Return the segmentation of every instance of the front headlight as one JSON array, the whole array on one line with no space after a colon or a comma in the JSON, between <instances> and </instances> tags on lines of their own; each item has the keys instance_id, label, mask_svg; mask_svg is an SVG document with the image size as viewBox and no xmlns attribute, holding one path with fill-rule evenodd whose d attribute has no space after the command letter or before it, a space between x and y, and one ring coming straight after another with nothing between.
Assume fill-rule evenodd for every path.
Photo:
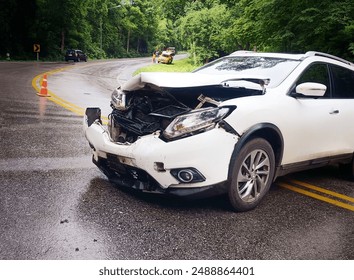
<instances>
[{"instance_id":1,"label":"front headlight","mask_svg":"<svg viewBox=\"0 0 354 280\"><path fill-rule=\"evenodd\" d=\"M185 135L203 130L209 129L214 127L217 122L226 116L231 108L206 108L204 109L200 109L184 115L177 116L164 131L163 134L167 139L177 138Z\"/></svg>"},{"instance_id":2,"label":"front headlight","mask_svg":"<svg viewBox=\"0 0 354 280\"><path fill-rule=\"evenodd\" d=\"M118 88L114 90L111 96L111 102L112 106L116 108L117 109L121 110L125 110L126 108L126 94L119 88Z\"/></svg>"}]
</instances>

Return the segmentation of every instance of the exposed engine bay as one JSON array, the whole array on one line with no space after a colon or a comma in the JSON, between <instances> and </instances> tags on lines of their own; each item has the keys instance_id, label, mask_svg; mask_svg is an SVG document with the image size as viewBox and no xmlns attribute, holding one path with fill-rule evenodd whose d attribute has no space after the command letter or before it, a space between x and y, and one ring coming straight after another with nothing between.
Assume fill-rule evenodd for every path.
<instances>
[{"instance_id":1,"label":"exposed engine bay","mask_svg":"<svg viewBox=\"0 0 354 280\"><path fill-rule=\"evenodd\" d=\"M109 122L108 126L111 138L113 142L124 143L133 143L141 136L154 133L157 131L164 131L178 115L180 116L196 110L200 110L204 108L215 108L223 101L228 99L246 96L263 94L260 90L230 87L223 85L183 88L162 88L151 85L145 85L145 87L134 91L124 91L117 89L113 92L112 97L111 106L113 110L109 117Z\"/></svg>"}]
</instances>

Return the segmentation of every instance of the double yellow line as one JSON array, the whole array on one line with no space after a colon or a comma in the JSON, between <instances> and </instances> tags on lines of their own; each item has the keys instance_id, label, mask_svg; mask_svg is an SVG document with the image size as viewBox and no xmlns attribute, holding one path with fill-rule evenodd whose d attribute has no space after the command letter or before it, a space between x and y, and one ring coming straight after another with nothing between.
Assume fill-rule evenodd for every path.
<instances>
[{"instance_id":1,"label":"double yellow line","mask_svg":"<svg viewBox=\"0 0 354 280\"><path fill-rule=\"evenodd\" d=\"M354 211L354 198L341 194L322 188L300 181L296 180L289 180L285 182L281 181L275 183L279 186L298 193L317 199L348 210Z\"/></svg>"},{"instance_id":2,"label":"double yellow line","mask_svg":"<svg viewBox=\"0 0 354 280\"><path fill-rule=\"evenodd\" d=\"M44 97L53 102L66 109L71 111L80 116L84 116L85 115L85 111L86 109L65 100L61 98L48 89L48 97ZM40 92L40 89L44 74L47 74L47 76L66 70L69 68L72 68L72 66L68 66L50 71L40 74L33 78L32 83L32 87L37 91L35 92ZM108 122L108 118L106 117L102 117L103 124Z\"/></svg>"}]
</instances>

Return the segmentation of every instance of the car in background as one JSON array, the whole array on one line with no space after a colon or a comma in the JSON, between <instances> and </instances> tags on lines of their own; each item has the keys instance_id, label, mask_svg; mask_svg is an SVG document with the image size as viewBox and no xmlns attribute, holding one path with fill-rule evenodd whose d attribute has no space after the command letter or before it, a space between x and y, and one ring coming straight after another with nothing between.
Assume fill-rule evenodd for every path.
<instances>
[{"instance_id":1,"label":"car in background","mask_svg":"<svg viewBox=\"0 0 354 280\"><path fill-rule=\"evenodd\" d=\"M173 57L176 53L175 47L169 47L165 50L169 52L170 52Z\"/></svg>"},{"instance_id":2,"label":"car in background","mask_svg":"<svg viewBox=\"0 0 354 280\"><path fill-rule=\"evenodd\" d=\"M354 127L352 123L354 116L354 63L325 53L313 52L298 54L264 53L239 51L209 63L191 73L141 73L113 91L111 101L112 112L108 118L108 126L102 125L100 108L87 108L84 125L85 135L92 150L93 161L112 183L144 192L193 198L227 194L230 205L234 211L248 211L258 206L277 177L290 173L337 163L347 171L350 178L354 178Z\"/></svg>"},{"instance_id":3,"label":"car in background","mask_svg":"<svg viewBox=\"0 0 354 280\"><path fill-rule=\"evenodd\" d=\"M169 64L171 64L173 61L173 57L172 53L167 51L163 51L158 58L158 63Z\"/></svg>"},{"instance_id":4,"label":"car in background","mask_svg":"<svg viewBox=\"0 0 354 280\"><path fill-rule=\"evenodd\" d=\"M70 49L66 51L65 57L65 61L73 60L74 62L78 62L83 61L87 62L87 57L85 53L83 51L75 49Z\"/></svg>"}]
</instances>

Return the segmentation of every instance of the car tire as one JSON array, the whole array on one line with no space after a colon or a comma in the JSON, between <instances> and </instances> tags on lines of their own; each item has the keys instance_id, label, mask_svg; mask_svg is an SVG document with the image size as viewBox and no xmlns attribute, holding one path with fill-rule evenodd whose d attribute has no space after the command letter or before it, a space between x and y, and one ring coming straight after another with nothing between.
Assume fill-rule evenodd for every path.
<instances>
[{"instance_id":1,"label":"car tire","mask_svg":"<svg viewBox=\"0 0 354 280\"><path fill-rule=\"evenodd\" d=\"M275 159L274 152L269 142L262 138L256 138L251 140L241 147L234 155L234 159L232 167L228 195L233 210L240 212L251 210L255 208L260 202L268 191L273 181L275 172Z\"/></svg>"}]
</instances>

